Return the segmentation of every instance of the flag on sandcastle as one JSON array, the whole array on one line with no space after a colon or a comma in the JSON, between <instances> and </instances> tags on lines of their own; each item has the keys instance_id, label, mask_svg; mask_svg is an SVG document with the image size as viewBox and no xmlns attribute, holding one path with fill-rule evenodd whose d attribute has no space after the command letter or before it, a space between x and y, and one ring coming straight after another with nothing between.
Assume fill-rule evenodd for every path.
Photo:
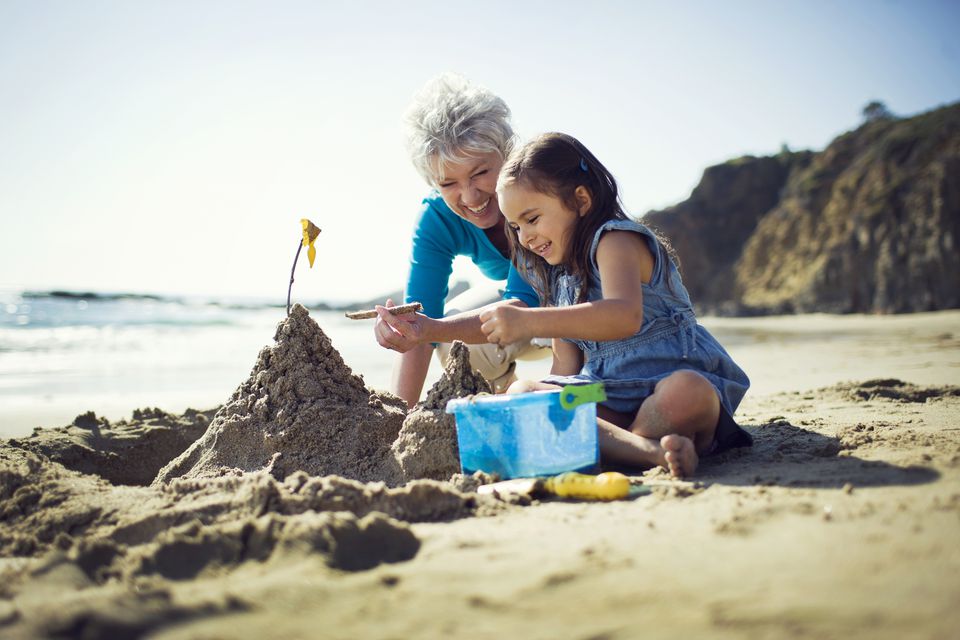
<instances>
[{"instance_id":1,"label":"flag on sandcastle","mask_svg":"<svg viewBox=\"0 0 960 640\"><path fill-rule=\"evenodd\" d=\"M286 319L278 325L273 345L261 350L249 378L241 384L211 422L205 434L177 458L160 470L153 484L165 484L174 479L217 476L268 469L274 477L281 478L300 470L312 475L337 475L365 482L381 480L393 485L403 480L390 448L406 416L406 404L394 395L368 389L360 377L352 373L330 340L302 305L296 304Z\"/></svg>"}]
</instances>

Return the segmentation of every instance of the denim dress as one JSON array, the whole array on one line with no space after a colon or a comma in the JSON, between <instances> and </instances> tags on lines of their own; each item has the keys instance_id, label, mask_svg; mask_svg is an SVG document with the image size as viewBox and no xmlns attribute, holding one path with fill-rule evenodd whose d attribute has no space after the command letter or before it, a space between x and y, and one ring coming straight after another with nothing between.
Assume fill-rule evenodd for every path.
<instances>
[{"instance_id":1,"label":"denim dress","mask_svg":"<svg viewBox=\"0 0 960 640\"><path fill-rule=\"evenodd\" d=\"M579 374L568 376L551 375L543 381L557 385L603 382L607 398L603 405L620 413L636 413L643 401L652 394L657 383L679 369L693 370L704 376L716 390L723 408L717 431L717 449L748 445L753 439L733 421L732 416L750 385L748 377L710 333L698 323L689 297L676 266L652 231L635 220L609 220L597 231L591 246L592 283L586 297L590 302L602 299L599 272L596 261L597 246L603 233L612 230L626 230L642 234L656 262L649 284L643 284L643 321L639 332L627 338L607 341L566 340L577 345L584 354L584 364ZM550 276L550 286L556 307L576 304L580 278L564 273L563 267L555 267Z\"/></svg>"}]
</instances>

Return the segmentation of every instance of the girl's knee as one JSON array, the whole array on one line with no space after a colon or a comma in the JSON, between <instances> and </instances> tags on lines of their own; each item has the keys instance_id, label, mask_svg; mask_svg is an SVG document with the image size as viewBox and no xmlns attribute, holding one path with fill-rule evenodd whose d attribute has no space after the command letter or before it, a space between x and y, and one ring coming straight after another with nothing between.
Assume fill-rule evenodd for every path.
<instances>
[{"instance_id":1,"label":"girl's knee","mask_svg":"<svg viewBox=\"0 0 960 640\"><path fill-rule=\"evenodd\" d=\"M683 398L687 400L705 397L715 396L716 392L712 384L701 374L692 370L679 370L660 381L655 388L655 394Z\"/></svg>"},{"instance_id":2,"label":"girl's knee","mask_svg":"<svg viewBox=\"0 0 960 640\"><path fill-rule=\"evenodd\" d=\"M668 376L660 381L656 386L656 390L660 390L664 388L680 387L681 388L696 388L705 385L710 386L710 382L703 375L696 371L688 369L682 369L673 372Z\"/></svg>"},{"instance_id":3,"label":"girl's knee","mask_svg":"<svg viewBox=\"0 0 960 640\"><path fill-rule=\"evenodd\" d=\"M662 415L672 424L678 427L685 425L709 423L711 419L716 420L719 403L718 395L712 384L702 374L689 370L681 370L672 374L657 384L654 395L657 396L657 407Z\"/></svg>"}]
</instances>

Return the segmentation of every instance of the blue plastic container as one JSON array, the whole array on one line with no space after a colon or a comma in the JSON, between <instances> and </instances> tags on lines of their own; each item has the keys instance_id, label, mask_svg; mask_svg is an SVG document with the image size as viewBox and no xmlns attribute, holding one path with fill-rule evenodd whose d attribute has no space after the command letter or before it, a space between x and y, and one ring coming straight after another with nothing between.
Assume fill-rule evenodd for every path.
<instances>
[{"instance_id":1,"label":"blue plastic container","mask_svg":"<svg viewBox=\"0 0 960 640\"><path fill-rule=\"evenodd\" d=\"M589 470L597 465L599 457L596 417L596 402L604 399L602 385L567 386L562 390L462 398L449 401L445 410L455 416L462 473L469 474L479 470L500 475L503 479L549 475L576 470Z\"/></svg>"}]
</instances>

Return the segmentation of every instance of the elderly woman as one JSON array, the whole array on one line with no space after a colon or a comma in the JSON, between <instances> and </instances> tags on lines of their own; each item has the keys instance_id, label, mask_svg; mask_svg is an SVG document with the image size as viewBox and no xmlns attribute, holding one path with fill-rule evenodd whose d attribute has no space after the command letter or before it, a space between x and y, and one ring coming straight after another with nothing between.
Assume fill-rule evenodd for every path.
<instances>
[{"instance_id":1,"label":"elderly woman","mask_svg":"<svg viewBox=\"0 0 960 640\"><path fill-rule=\"evenodd\" d=\"M415 166L433 190L423 201L413 235L409 274L405 291L405 302L421 301L424 313L393 315L380 305L374 331L379 344L400 354L393 373L392 390L412 407L420 397L435 346L439 359L445 358L453 339L470 344L471 362L499 393L513 381L516 358L549 356L550 350L527 342L502 345L488 344L480 328L480 309L489 304L538 306L538 296L511 265L503 218L495 190L499 171L516 140L510 122L510 110L501 98L455 74L445 74L429 82L415 98L406 116L408 148ZM489 287L476 287L445 304L455 256L468 256L492 282Z\"/></svg>"}]
</instances>

